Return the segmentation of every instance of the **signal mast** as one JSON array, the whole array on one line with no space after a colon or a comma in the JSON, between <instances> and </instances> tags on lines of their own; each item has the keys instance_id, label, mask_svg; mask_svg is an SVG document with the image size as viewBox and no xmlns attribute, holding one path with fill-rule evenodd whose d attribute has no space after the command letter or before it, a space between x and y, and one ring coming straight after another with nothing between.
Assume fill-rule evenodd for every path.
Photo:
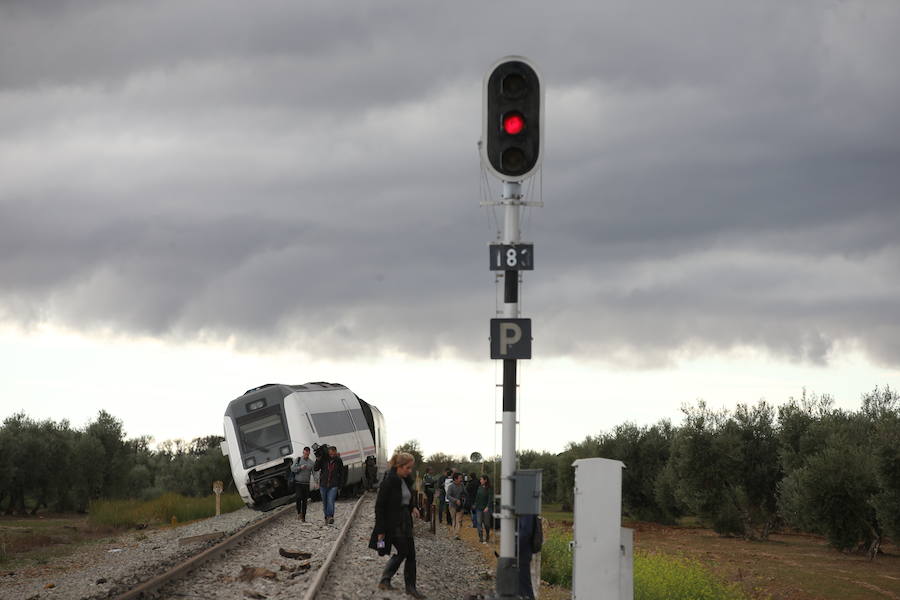
<instances>
[{"instance_id":1,"label":"signal mast","mask_svg":"<svg viewBox=\"0 0 900 600\"><path fill-rule=\"evenodd\" d=\"M504 272L504 296L502 317L490 319L491 359L503 360L502 443L501 474L501 539L496 581L496 589L498 598L516 598L518 594L518 572L516 558L516 537L517 514L534 514L534 503L527 507L518 499L528 495L516 491L517 481L520 488L535 484L516 477L517 359L531 359L531 319L521 318L518 295L519 271L533 270L534 245L521 242L520 220L521 212L525 206L542 206L541 202L528 202L523 199L522 184L539 169L542 161L542 139L544 103L540 76L535 66L525 57L509 56L498 61L485 75L483 93L482 139L479 143L482 167L502 182L501 200L484 203L489 206L502 206L504 210L504 226L500 242L490 244L490 270ZM538 514L540 502L540 476L537 481Z\"/></svg>"}]
</instances>

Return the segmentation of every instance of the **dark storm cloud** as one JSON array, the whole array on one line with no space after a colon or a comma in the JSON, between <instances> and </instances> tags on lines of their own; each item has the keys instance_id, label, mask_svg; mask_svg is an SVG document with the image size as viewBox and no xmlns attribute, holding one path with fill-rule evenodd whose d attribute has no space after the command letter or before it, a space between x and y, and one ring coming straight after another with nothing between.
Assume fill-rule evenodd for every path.
<instances>
[{"instance_id":1,"label":"dark storm cloud","mask_svg":"<svg viewBox=\"0 0 900 600\"><path fill-rule=\"evenodd\" d=\"M0 5L0 314L12 323L58 322L71 327L180 338L235 339L239 348L288 346L341 356L388 348L424 355L451 348L470 358L483 359L495 298L485 250L496 229L478 202L482 198L475 142L479 136L481 77L492 61L510 52L528 55L541 67L547 84L547 131L542 189L546 208L530 210L525 236L537 243L537 270L525 276L524 312L535 319L536 353L590 356L652 366L679 352L758 346L797 360L823 362L839 347L860 347L878 361L899 365L900 223L900 81L891 57L900 54L900 9L892 3L755 2L738 5L709 0L686 3L517 3L517 12L484 4L432 6L409 2L352 3L92 2L10 2Z\"/></svg>"}]
</instances>

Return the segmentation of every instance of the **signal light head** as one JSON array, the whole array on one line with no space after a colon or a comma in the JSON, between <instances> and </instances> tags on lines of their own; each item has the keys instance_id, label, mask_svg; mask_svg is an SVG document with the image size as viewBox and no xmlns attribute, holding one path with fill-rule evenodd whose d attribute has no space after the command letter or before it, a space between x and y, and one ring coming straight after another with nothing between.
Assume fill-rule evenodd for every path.
<instances>
[{"instance_id":1,"label":"signal light head","mask_svg":"<svg viewBox=\"0 0 900 600\"><path fill-rule=\"evenodd\" d=\"M483 92L483 106L481 156L483 165L494 175L506 181L520 181L532 175L540 166L542 149L541 134L543 127L543 95L540 77L533 65L524 57L510 56L498 61L485 76Z\"/></svg>"},{"instance_id":2,"label":"signal light head","mask_svg":"<svg viewBox=\"0 0 900 600\"><path fill-rule=\"evenodd\" d=\"M523 116L517 112L511 112L503 116L503 129L506 134L512 135L516 135L522 132L525 126L525 121Z\"/></svg>"}]
</instances>

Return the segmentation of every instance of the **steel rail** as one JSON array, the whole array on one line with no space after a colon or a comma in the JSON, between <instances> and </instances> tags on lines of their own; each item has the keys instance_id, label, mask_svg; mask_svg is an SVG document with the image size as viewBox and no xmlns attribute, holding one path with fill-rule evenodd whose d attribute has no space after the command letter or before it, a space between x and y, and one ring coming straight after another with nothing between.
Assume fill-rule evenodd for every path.
<instances>
[{"instance_id":1,"label":"steel rail","mask_svg":"<svg viewBox=\"0 0 900 600\"><path fill-rule=\"evenodd\" d=\"M236 532L221 542L182 562L163 573L139 584L123 594L116 596L116 600L134 600L148 597L164 585L175 580L209 560L214 558L238 543L251 533L270 523L277 518L284 515L290 505L279 509L273 514L258 520Z\"/></svg>"},{"instance_id":2,"label":"steel rail","mask_svg":"<svg viewBox=\"0 0 900 600\"><path fill-rule=\"evenodd\" d=\"M309 587L301 600L314 600L321 587L324 583L327 573L339 550L360 507L368 492L364 492L357 501L326 559L319 569Z\"/></svg>"}]
</instances>

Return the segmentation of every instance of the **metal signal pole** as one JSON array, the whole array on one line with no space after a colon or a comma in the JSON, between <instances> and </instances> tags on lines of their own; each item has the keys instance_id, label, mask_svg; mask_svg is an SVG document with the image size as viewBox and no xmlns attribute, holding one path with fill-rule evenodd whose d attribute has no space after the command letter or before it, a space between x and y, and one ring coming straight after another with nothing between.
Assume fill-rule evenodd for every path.
<instances>
[{"instance_id":1,"label":"metal signal pole","mask_svg":"<svg viewBox=\"0 0 900 600\"><path fill-rule=\"evenodd\" d=\"M520 318L518 285L519 271L533 269L533 244L521 244L520 213L523 206L541 204L522 201L522 182L537 171L541 163L541 131L543 127L543 96L540 77L535 67L524 57L512 56L499 60L485 76L483 99L483 136L480 148L482 163L485 169L503 182L501 201L488 204L504 206L504 225L501 242L490 246L490 270L504 271L504 297L502 317L491 319L491 359L503 359L502 445L501 468L501 536L496 581L497 598L517 599L519 588L519 567L516 554L517 510L515 504L516 460L517 359L531 359L531 320Z\"/></svg>"},{"instance_id":2,"label":"metal signal pole","mask_svg":"<svg viewBox=\"0 0 900 600\"><path fill-rule=\"evenodd\" d=\"M516 516L514 512L514 474L516 466L517 362L515 358L503 359L502 443L501 474L501 534L497 578L497 591L501 598L516 595L518 584L516 564ZM519 223L521 194L521 182L503 182L502 202L505 206L503 244L514 245L520 241ZM503 316L514 320L519 317L518 291L518 270L505 269L504 274L504 293Z\"/></svg>"}]
</instances>

